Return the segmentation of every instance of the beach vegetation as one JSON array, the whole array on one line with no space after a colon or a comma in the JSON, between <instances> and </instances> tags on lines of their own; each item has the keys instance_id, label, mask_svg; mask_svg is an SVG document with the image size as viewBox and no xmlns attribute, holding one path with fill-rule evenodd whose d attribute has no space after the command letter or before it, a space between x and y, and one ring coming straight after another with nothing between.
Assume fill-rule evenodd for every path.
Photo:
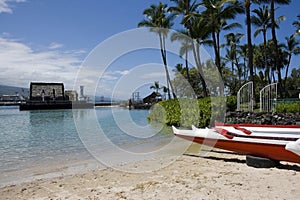
<instances>
[{"instance_id":1,"label":"beach vegetation","mask_svg":"<svg viewBox=\"0 0 300 200\"><path fill-rule=\"evenodd\" d=\"M155 122L162 123L168 126L172 126L191 127L192 124L198 127L207 127L216 120L220 119L225 116L226 111L234 111L236 108L236 96L230 96L226 98L218 97L208 97L199 99L183 98L174 99L160 102L155 104L148 116L148 120L151 122Z\"/></svg>"}]
</instances>

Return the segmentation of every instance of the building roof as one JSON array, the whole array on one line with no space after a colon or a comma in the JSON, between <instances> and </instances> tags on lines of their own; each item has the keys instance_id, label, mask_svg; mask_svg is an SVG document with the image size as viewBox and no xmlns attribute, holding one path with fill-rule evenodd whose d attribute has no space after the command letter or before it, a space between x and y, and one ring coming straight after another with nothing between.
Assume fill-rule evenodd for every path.
<instances>
[{"instance_id":1,"label":"building roof","mask_svg":"<svg viewBox=\"0 0 300 200\"><path fill-rule=\"evenodd\" d=\"M152 92L151 94L144 98L143 97L143 102L146 103L153 103L157 102L159 98L157 97L162 97L162 95L158 92Z\"/></svg>"}]
</instances>

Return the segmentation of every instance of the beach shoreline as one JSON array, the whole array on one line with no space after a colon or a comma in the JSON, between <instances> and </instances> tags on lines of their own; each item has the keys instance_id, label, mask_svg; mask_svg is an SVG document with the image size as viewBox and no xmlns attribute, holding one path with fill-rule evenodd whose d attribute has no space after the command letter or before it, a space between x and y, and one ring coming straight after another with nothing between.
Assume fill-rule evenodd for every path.
<instances>
[{"instance_id":1,"label":"beach shoreline","mask_svg":"<svg viewBox=\"0 0 300 200\"><path fill-rule=\"evenodd\" d=\"M178 158L167 166L148 173L131 173L124 171L116 170L112 168L90 170L85 172L59 176L54 178L40 179L36 179L32 181L18 184L5 186L0 188L1 199L297 199L300 195L299 187L300 169L300 164L283 162L277 168L255 168L247 166L245 162L245 155L241 155L226 151L215 149L201 156L196 152L198 147L195 147ZM123 164L127 168L136 168L159 163L161 158L155 158L155 159Z\"/></svg>"}]
</instances>

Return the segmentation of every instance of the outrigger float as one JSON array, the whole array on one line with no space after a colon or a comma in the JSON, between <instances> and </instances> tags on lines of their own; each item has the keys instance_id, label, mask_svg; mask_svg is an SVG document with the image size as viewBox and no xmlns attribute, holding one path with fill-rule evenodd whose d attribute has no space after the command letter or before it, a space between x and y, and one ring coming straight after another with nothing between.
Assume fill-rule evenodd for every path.
<instances>
[{"instance_id":1,"label":"outrigger float","mask_svg":"<svg viewBox=\"0 0 300 200\"><path fill-rule=\"evenodd\" d=\"M205 145L226 150L233 151L237 153L263 158L278 162L281 161L285 161L297 163L300 163L300 126L265 125L239 124L226 124L216 123L214 128L210 128L200 129L192 126L192 130L182 130L172 127L175 135L181 138Z\"/></svg>"}]
</instances>

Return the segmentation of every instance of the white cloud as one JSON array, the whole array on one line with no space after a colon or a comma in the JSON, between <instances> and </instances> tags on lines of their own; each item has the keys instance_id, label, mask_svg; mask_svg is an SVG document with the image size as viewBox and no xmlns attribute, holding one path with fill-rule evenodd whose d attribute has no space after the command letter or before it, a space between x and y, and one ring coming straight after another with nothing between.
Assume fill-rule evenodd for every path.
<instances>
[{"instance_id":1,"label":"white cloud","mask_svg":"<svg viewBox=\"0 0 300 200\"><path fill-rule=\"evenodd\" d=\"M112 81L117 80L122 76L126 75L130 72L127 70L122 71L120 70L116 70L114 71L106 71L101 78L102 80L107 81Z\"/></svg>"},{"instance_id":2,"label":"white cloud","mask_svg":"<svg viewBox=\"0 0 300 200\"><path fill-rule=\"evenodd\" d=\"M55 42L53 42L49 45L49 49L54 50L55 49L59 49L63 47L63 45Z\"/></svg>"},{"instance_id":3,"label":"white cloud","mask_svg":"<svg viewBox=\"0 0 300 200\"><path fill-rule=\"evenodd\" d=\"M154 78L160 79L165 77L165 73L163 72L151 72L153 73L144 74L140 77L147 79L152 78L156 79Z\"/></svg>"},{"instance_id":4,"label":"white cloud","mask_svg":"<svg viewBox=\"0 0 300 200\"><path fill-rule=\"evenodd\" d=\"M52 82L64 82L66 87L71 89L72 88L77 75L77 71L81 65L82 60L81 58L84 52L82 51L64 51L60 50L36 51L29 46L17 40L13 40L0 37L0 84L5 85L18 86L25 87L29 87L29 83L33 81Z\"/></svg>"},{"instance_id":5,"label":"white cloud","mask_svg":"<svg viewBox=\"0 0 300 200\"><path fill-rule=\"evenodd\" d=\"M12 9L11 3L19 3L27 1L25 0L0 0L0 13L11 13L13 12Z\"/></svg>"}]
</instances>

